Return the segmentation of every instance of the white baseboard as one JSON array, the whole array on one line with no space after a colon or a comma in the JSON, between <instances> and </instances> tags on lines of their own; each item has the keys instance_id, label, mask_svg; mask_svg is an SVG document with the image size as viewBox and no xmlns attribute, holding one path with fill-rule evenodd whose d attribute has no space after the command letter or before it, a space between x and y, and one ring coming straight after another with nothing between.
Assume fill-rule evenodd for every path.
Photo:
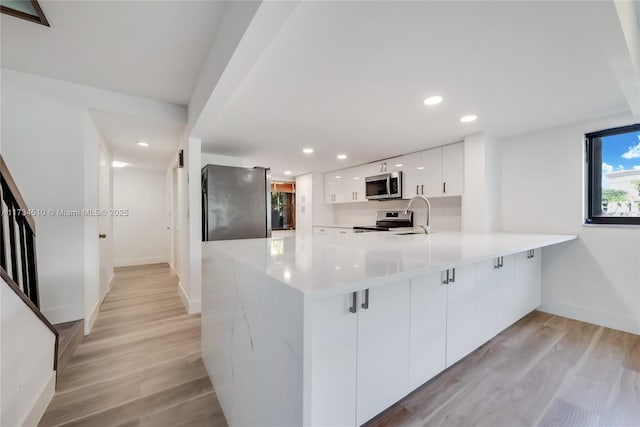
<instances>
[{"instance_id":1,"label":"white baseboard","mask_svg":"<svg viewBox=\"0 0 640 427\"><path fill-rule=\"evenodd\" d=\"M606 312L597 310L587 307L564 303L546 301L537 309L543 312L561 316L614 329L634 334L640 334L640 319L615 313Z\"/></svg>"},{"instance_id":2,"label":"white baseboard","mask_svg":"<svg viewBox=\"0 0 640 427\"><path fill-rule=\"evenodd\" d=\"M132 266L153 264L164 263L168 263L168 257L164 256L162 257L139 258L129 259L115 260L114 267L123 267Z\"/></svg>"},{"instance_id":3,"label":"white baseboard","mask_svg":"<svg viewBox=\"0 0 640 427\"><path fill-rule=\"evenodd\" d=\"M201 300L190 300L185 291L181 283L178 283L179 289L179 294L183 304L189 314L195 314L201 312Z\"/></svg>"},{"instance_id":4,"label":"white baseboard","mask_svg":"<svg viewBox=\"0 0 640 427\"><path fill-rule=\"evenodd\" d=\"M85 336L89 335L99 313L101 304L104 297L103 298L96 302L96 303L90 313L85 320L84 325L84 336Z\"/></svg>"},{"instance_id":5,"label":"white baseboard","mask_svg":"<svg viewBox=\"0 0 640 427\"><path fill-rule=\"evenodd\" d=\"M55 393L56 379L56 371L52 371L51 375L27 416L22 424L23 427L36 427L40 421Z\"/></svg>"},{"instance_id":6,"label":"white baseboard","mask_svg":"<svg viewBox=\"0 0 640 427\"><path fill-rule=\"evenodd\" d=\"M111 291L112 289L115 275L112 270L112 272L111 276L109 280L108 289L107 293ZM106 297L106 294L105 295ZM104 297L103 298L104 300Z\"/></svg>"}]
</instances>

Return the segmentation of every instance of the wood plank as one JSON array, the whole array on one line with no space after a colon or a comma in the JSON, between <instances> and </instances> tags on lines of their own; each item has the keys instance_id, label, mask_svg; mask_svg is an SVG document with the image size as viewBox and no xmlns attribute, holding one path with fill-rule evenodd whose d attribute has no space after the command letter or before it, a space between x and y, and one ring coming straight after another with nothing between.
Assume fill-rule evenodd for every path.
<instances>
[{"instance_id":1,"label":"wood plank","mask_svg":"<svg viewBox=\"0 0 640 427\"><path fill-rule=\"evenodd\" d=\"M207 375L199 353L195 353L191 355L163 363L147 369L131 373L122 378L116 378L92 384L64 393L58 393L51 402L40 424L42 426L53 426L91 415L110 407L114 407L172 387L177 384L197 379ZM68 410L73 407L73 411Z\"/></svg>"},{"instance_id":2,"label":"wood plank","mask_svg":"<svg viewBox=\"0 0 640 427\"><path fill-rule=\"evenodd\" d=\"M571 427L569 426L581 427L598 426L600 421L599 417L579 407L560 399L556 399L546 413L541 421L538 425L540 427L553 427L562 426Z\"/></svg>"},{"instance_id":3,"label":"wood plank","mask_svg":"<svg viewBox=\"0 0 640 427\"><path fill-rule=\"evenodd\" d=\"M41 421L40 426L76 425L81 426L139 425L226 426L226 421L218 403L201 358L200 316L187 314L177 292L177 279L167 264L117 270L112 291L106 298L90 336L84 337L64 372L59 376L56 393Z\"/></svg>"},{"instance_id":4,"label":"wood plank","mask_svg":"<svg viewBox=\"0 0 640 427\"><path fill-rule=\"evenodd\" d=\"M197 426L220 427L226 427L227 423L219 403L213 392L211 393L202 395L194 399L183 402L142 418L140 420L138 425L142 427L176 427Z\"/></svg>"},{"instance_id":5,"label":"wood plank","mask_svg":"<svg viewBox=\"0 0 640 427\"><path fill-rule=\"evenodd\" d=\"M212 387L207 375L198 379L175 385L175 386L130 402L104 410L89 416L80 418L60 425L67 427L80 427L113 426L141 418L146 415L155 412L172 405L212 392Z\"/></svg>"}]
</instances>

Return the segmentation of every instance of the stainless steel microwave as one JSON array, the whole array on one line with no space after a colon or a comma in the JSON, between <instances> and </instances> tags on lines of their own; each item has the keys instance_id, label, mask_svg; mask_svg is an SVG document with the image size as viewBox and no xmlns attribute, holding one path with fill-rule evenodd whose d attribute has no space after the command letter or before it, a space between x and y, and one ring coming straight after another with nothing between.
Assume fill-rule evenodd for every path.
<instances>
[{"instance_id":1,"label":"stainless steel microwave","mask_svg":"<svg viewBox=\"0 0 640 427\"><path fill-rule=\"evenodd\" d=\"M402 172L394 172L368 177L365 180L365 192L367 200L377 200L402 198Z\"/></svg>"}]
</instances>

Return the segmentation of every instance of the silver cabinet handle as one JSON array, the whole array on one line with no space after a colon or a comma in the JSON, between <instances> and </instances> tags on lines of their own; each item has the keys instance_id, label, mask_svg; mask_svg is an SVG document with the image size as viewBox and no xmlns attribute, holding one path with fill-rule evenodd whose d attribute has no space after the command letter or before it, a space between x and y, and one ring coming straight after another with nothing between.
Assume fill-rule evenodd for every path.
<instances>
[{"instance_id":1,"label":"silver cabinet handle","mask_svg":"<svg viewBox=\"0 0 640 427\"><path fill-rule=\"evenodd\" d=\"M105 234L99 234L99 238L102 239L106 239L107 235Z\"/></svg>"},{"instance_id":2,"label":"silver cabinet handle","mask_svg":"<svg viewBox=\"0 0 640 427\"><path fill-rule=\"evenodd\" d=\"M449 283L455 283L455 268L452 268L451 271L451 277L449 281L451 282Z\"/></svg>"},{"instance_id":3,"label":"silver cabinet handle","mask_svg":"<svg viewBox=\"0 0 640 427\"><path fill-rule=\"evenodd\" d=\"M364 294L364 301L361 305L362 308L364 309L368 309L369 307L369 289L365 289Z\"/></svg>"},{"instance_id":4,"label":"silver cabinet handle","mask_svg":"<svg viewBox=\"0 0 640 427\"><path fill-rule=\"evenodd\" d=\"M443 193L446 193L446 182L443 182Z\"/></svg>"},{"instance_id":5,"label":"silver cabinet handle","mask_svg":"<svg viewBox=\"0 0 640 427\"><path fill-rule=\"evenodd\" d=\"M534 258L535 256L535 250L529 250L527 254L527 258L530 259Z\"/></svg>"},{"instance_id":6,"label":"silver cabinet handle","mask_svg":"<svg viewBox=\"0 0 640 427\"><path fill-rule=\"evenodd\" d=\"M347 232L345 231L340 231L341 234L347 234Z\"/></svg>"},{"instance_id":7,"label":"silver cabinet handle","mask_svg":"<svg viewBox=\"0 0 640 427\"><path fill-rule=\"evenodd\" d=\"M499 268L505 267L504 266L504 262L503 257L499 257L499 261L498 264Z\"/></svg>"},{"instance_id":8,"label":"silver cabinet handle","mask_svg":"<svg viewBox=\"0 0 640 427\"><path fill-rule=\"evenodd\" d=\"M500 268L500 264L499 257L496 257L494 260L494 269L498 269Z\"/></svg>"},{"instance_id":9,"label":"silver cabinet handle","mask_svg":"<svg viewBox=\"0 0 640 427\"><path fill-rule=\"evenodd\" d=\"M446 275L444 270L441 272L442 284L445 285L449 284L449 270L446 270Z\"/></svg>"},{"instance_id":10,"label":"silver cabinet handle","mask_svg":"<svg viewBox=\"0 0 640 427\"><path fill-rule=\"evenodd\" d=\"M352 304L348 311L351 313L356 313L357 311L357 292L353 292L352 295Z\"/></svg>"},{"instance_id":11,"label":"silver cabinet handle","mask_svg":"<svg viewBox=\"0 0 640 427\"><path fill-rule=\"evenodd\" d=\"M416 185L416 195L419 195L420 193L419 189L419 185Z\"/></svg>"},{"instance_id":12,"label":"silver cabinet handle","mask_svg":"<svg viewBox=\"0 0 640 427\"><path fill-rule=\"evenodd\" d=\"M422 184L421 187L421 194L424 195L424 184Z\"/></svg>"}]
</instances>

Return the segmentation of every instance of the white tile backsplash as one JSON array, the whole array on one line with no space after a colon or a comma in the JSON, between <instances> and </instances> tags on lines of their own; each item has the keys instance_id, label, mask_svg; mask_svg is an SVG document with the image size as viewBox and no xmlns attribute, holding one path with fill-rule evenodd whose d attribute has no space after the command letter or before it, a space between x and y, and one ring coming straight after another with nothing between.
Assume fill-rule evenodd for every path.
<instances>
[{"instance_id":1,"label":"white tile backsplash","mask_svg":"<svg viewBox=\"0 0 640 427\"><path fill-rule=\"evenodd\" d=\"M394 200L390 201L338 204L334 205L334 219L336 225L352 226L355 225L374 225L377 210L403 210L407 205L409 200ZM461 197L433 198L429 200L431 204L431 225L433 230L454 231L461 231ZM426 217L426 208L422 202L415 202L415 206L411 206L414 213L414 222L424 224Z\"/></svg>"}]
</instances>

